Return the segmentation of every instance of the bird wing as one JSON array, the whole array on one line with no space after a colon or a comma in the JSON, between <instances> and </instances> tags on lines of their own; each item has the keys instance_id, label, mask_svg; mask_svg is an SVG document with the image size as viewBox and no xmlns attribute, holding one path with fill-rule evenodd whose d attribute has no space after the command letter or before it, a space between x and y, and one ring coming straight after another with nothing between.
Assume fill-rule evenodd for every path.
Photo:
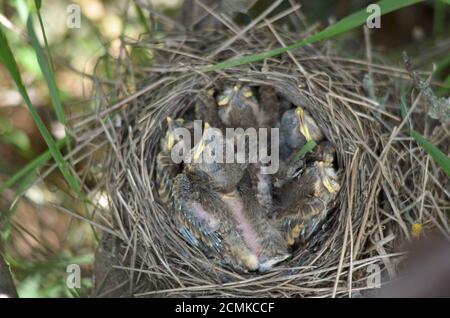
<instances>
[{"instance_id":1,"label":"bird wing","mask_svg":"<svg viewBox=\"0 0 450 318\"><path fill-rule=\"evenodd\" d=\"M186 175L182 173L177 175L173 183L172 194L172 200L173 208L177 214L177 218L181 235L191 244L205 250L210 251L221 252L223 248L221 236L218 232L219 221L212 213L208 212L198 200L196 200L191 183Z\"/></svg>"}]
</instances>

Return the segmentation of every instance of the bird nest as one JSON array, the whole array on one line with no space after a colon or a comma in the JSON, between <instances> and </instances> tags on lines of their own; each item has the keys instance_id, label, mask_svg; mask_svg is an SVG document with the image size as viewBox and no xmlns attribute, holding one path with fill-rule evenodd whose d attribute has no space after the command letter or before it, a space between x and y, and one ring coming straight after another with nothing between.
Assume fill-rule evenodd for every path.
<instances>
[{"instance_id":1,"label":"bird nest","mask_svg":"<svg viewBox=\"0 0 450 318\"><path fill-rule=\"evenodd\" d=\"M445 187L445 177L401 128L407 124L400 116L397 80L408 75L403 70L330 55L328 46L305 46L283 54L240 66L211 70L208 66L227 59L262 52L299 39L299 35L284 31L278 32L274 26L271 33L255 28L239 38L227 32L212 31L193 34L170 34L159 39L142 38L137 41L124 40L120 57L114 62L102 60L98 65L96 81L98 108L76 122L78 142L91 151L82 159L87 163L89 174L83 174L86 185L98 197L106 198L107 205L97 217L106 236L114 238L114 244L102 243L100 253L114 257L111 283L96 295L103 295L113 291L122 295L144 296L221 297L267 297L346 296L371 287L367 283L375 265L383 273L394 275L399 243L423 233L424 228L437 227L444 231L439 207ZM172 211L159 198L156 180L156 161L161 139L167 128L165 123L168 116L173 118L191 116L197 97L224 82L240 83L255 87L264 86L273 88L279 98L306 109L318 124L326 138L336 146L336 162L341 178L341 188L323 223L307 242L295 250L290 258L266 272L244 272L225 266L185 241L178 231ZM412 118L421 122L422 100L417 98ZM117 66L110 80L101 73L107 64ZM442 128L436 123L433 129L436 136L444 134ZM108 272L103 262L96 265L99 273ZM150 50L152 55L150 60L141 54ZM380 96L378 102L372 96ZM424 186L428 194L423 196Z\"/></svg>"}]
</instances>

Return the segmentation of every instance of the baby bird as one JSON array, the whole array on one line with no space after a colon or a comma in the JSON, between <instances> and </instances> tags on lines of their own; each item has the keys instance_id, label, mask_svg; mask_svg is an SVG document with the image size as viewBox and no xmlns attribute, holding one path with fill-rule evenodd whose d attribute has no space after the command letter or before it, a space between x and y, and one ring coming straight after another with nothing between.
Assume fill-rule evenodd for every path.
<instances>
[{"instance_id":1,"label":"baby bird","mask_svg":"<svg viewBox=\"0 0 450 318\"><path fill-rule=\"evenodd\" d=\"M160 198L164 204L168 204L170 198L170 194L172 186L172 181L181 170L181 166L173 161L171 157L171 152L175 144L182 141L179 136L175 133L177 128L184 127L184 120L180 118L175 120L167 116L167 130L165 135L160 139L160 149L156 159L156 181L158 188L158 193Z\"/></svg>"},{"instance_id":2,"label":"baby bird","mask_svg":"<svg viewBox=\"0 0 450 318\"><path fill-rule=\"evenodd\" d=\"M250 182L252 186L255 190L255 195L258 202L260 206L266 208L264 209L270 210L272 206L273 202L272 193L272 180L271 175L263 173L263 165L260 163L249 164L248 169Z\"/></svg>"},{"instance_id":3,"label":"baby bird","mask_svg":"<svg viewBox=\"0 0 450 318\"><path fill-rule=\"evenodd\" d=\"M192 245L201 249L207 256L212 257L220 258L223 263L229 265L238 270L257 270L258 266L258 261L254 252L245 244L244 240L238 232L236 224L228 216L225 212L227 208L216 192L206 189L204 180L194 180L193 182L184 174L179 174L175 179L173 187L172 198L173 207L177 213L177 218L178 228L184 239ZM253 233L248 234L249 238Z\"/></svg>"},{"instance_id":4,"label":"baby bird","mask_svg":"<svg viewBox=\"0 0 450 318\"><path fill-rule=\"evenodd\" d=\"M192 150L189 160L185 165L184 172L176 177L173 188L172 197L173 207L177 214L180 234L190 243L202 249L207 255L219 258L223 263L243 271L267 271L274 265L289 257L285 240L274 224L267 220L265 213L254 198L248 176L246 172L247 164L228 162L217 162L219 149L225 151L227 140L221 145L214 144L212 134L208 134L211 128L206 124L202 140ZM200 156L205 153L203 160L212 155L212 161L208 160L199 161Z\"/></svg>"},{"instance_id":5,"label":"baby bird","mask_svg":"<svg viewBox=\"0 0 450 318\"><path fill-rule=\"evenodd\" d=\"M299 152L308 141L312 141L319 143L324 137L320 129L312 117L300 107L297 108L288 110L283 113L280 124L280 166L278 171L274 176L274 188L280 188L293 179L298 171L305 165L305 160L301 160L304 158L299 158Z\"/></svg>"},{"instance_id":6,"label":"baby bird","mask_svg":"<svg viewBox=\"0 0 450 318\"><path fill-rule=\"evenodd\" d=\"M260 247L260 252L258 256L259 265L258 270L262 272L270 270L275 265L287 259L290 255L287 244L282 234L278 228L276 220L272 218L273 207L271 203L261 202L261 192L265 192L258 188L253 186L251 182L252 171L249 168L238 186L239 193L244 203L244 210L250 225L257 235L257 241Z\"/></svg>"},{"instance_id":7,"label":"baby bird","mask_svg":"<svg viewBox=\"0 0 450 318\"><path fill-rule=\"evenodd\" d=\"M254 271L258 269L258 245L254 243L256 235L247 224L245 216L242 214L243 206L242 200L237 193L236 188L244 173L246 165L235 163L223 163L224 159L218 156L226 154L226 140L214 139L221 136L219 132L212 133L213 129L206 122L203 135L199 143L193 148L185 162L184 173L178 175L175 180L172 193L173 208L178 212L179 231L186 240L193 245L198 247L210 256L220 257L223 262L237 269Z\"/></svg>"},{"instance_id":8,"label":"baby bird","mask_svg":"<svg viewBox=\"0 0 450 318\"><path fill-rule=\"evenodd\" d=\"M285 208L280 217L280 227L285 236L287 242L289 246L295 246L300 243L304 243L313 234L317 227L325 217L340 188L339 178L331 162L321 161L314 161L306 167L296 180L288 184L284 188L284 194L282 204Z\"/></svg>"},{"instance_id":9,"label":"baby bird","mask_svg":"<svg viewBox=\"0 0 450 318\"><path fill-rule=\"evenodd\" d=\"M242 177L247 166L247 163L238 163L234 151L234 145L232 140L227 140L219 129L211 127L207 121L204 126L204 130L203 135L199 143L193 148L186 161L184 166L185 172L189 175L197 174L210 179L213 190L226 193L233 191Z\"/></svg>"},{"instance_id":10,"label":"baby bird","mask_svg":"<svg viewBox=\"0 0 450 318\"><path fill-rule=\"evenodd\" d=\"M280 167L278 171L274 177L274 187L277 189L282 188L286 184L293 180L306 165L311 163L315 161L321 161L328 164L332 164L334 162L334 158L336 150L334 145L328 141L322 141L317 144L312 151L306 153L303 158L298 157L298 152L292 153L290 157L286 161L281 162Z\"/></svg>"},{"instance_id":11,"label":"baby bird","mask_svg":"<svg viewBox=\"0 0 450 318\"><path fill-rule=\"evenodd\" d=\"M323 134L314 119L304 110L300 106L294 109L290 109L283 113L280 123L280 158L285 161L294 151L298 151L307 141L312 140L317 142L323 139Z\"/></svg>"},{"instance_id":12,"label":"baby bird","mask_svg":"<svg viewBox=\"0 0 450 318\"><path fill-rule=\"evenodd\" d=\"M318 143L313 150L305 155L305 161L308 163L316 161L321 161L328 164L332 164L334 162L334 158L336 153L336 148L334 144L328 141L324 140L324 141Z\"/></svg>"},{"instance_id":13,"label":"baby bird","mask_svg":"<svg viewBox=\"0 0 450 318\"><path fill-rule=\"evenodd\" d=\"M272 128L277 127L280 114L280 102L278 98L276 90L272 87L268 86L261 86L258 88L259 106L259 114L258 121L259 127Z\"/></svg>"},{"instance_id":14,"label":"baby bird","mask_svg":"<svg viewBox=\"0 0 450 318\"><path fill-rule=\"evenodd\" d=\"M241 128L246 129L250 127L258 128L259 122L258 117L259 119L260 114L258 102L251 88L247 86L234 85L233 87L226 87L221 94L218 95L217 100L217 105L219 106L218 115L224 125L231 128Z\"/></svg>"},{"instance_id":15,"label":"baby bird","mask_svg":"<svg viewBox=\"0 0 450 318\"><path fill-rule=\"evenodd\" d=\"M299 106L285 111L275 89L260 86L255 97L253 89L246 85L227 86L218 96L212 89L197 96L193 117L204 121L204 129L200 141L186 152L182 164L176 164L172 161L171 152L175 144L183 141L175 132L176 128L189 128L193 123L168 118L167 133L162 139L156 165L158 191L162 201L170 206L179 232L188 243L200 249L207 255L236 270L266 272L289 257L293 248L307 241L327 215L340 189L340 179L334 167L335 146L325 140L322 131L309 113ZM276 175L263 175L261 163L238 163L234 140L225 138L224 128L276 127L280 126L280 169ZM305 154L299 152L308 141L313 141L317 144L313 150Z\"/></svg>"},{"instance_id":16,"label":"baby bird","mask_svg":"<svg viewBox=\"0 0 450 318\"><path fill-rule=\"evenodd\" d=\"M207 122L213 126L213 127L222 128L222 124L218 114L218 110L215 98L214 97L214 89L212 88L205 92L200 92L197 96L195 104L195 109L194 111L196 120L202 120L202 122Z\"/></svg>"}]
</instances>

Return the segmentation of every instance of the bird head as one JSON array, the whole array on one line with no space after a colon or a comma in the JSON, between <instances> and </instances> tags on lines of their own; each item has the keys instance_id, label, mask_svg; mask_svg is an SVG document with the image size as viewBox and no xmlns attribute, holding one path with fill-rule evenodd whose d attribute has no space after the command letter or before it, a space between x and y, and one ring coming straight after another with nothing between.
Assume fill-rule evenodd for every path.
<instances>
[{"instance_id":1,"label":"bird head","mask_svg":"<svg viewBox=\"0 0 450 318\"><path fill-rule=\"evenodd\" d=\"M167 129L166 134L161 140L160 148L164 151L170 152L174 146L177 142L181 141L180 136L176 133L176 129L179 128L183 127L184 121L184 119L180 118L174 120L170 117L166 117L167 125Z\"/></svg>"},{"instance_id":2,"label":"bird head","mask_svg":"<svg viewBox=\"0 0 450 318\"><path fill-rule=\"evenodd\" d=\"M257 101L252 90L249 86L233 85L235 86L230 86L225 88L222 93L218 95L217 100L217 105L220 107L230 107L235 109L240 110L247 108L251 103L257 105Z\"/></svg>"},{"instance_id":3,"label":"bird head","mask_svg":"<svg viewBox=\"0 0 450 318\"><path fill-rule=\"evenodd\" d=\"M207 177L218 190L226 192L233 190L241 179L248 164L237 163L235 150L233 141L225 138L220 130L209 125L209 123L205 123L202 138L191 151L189 160L186 164L186 169L192 173L199 173Z\"/></svg>"},{"instance_id":4,"label":"bird head","mask_svg":"<svg viewBox=\"0 0 450 318\"><path fill-rule=\"evenodd\" d=\"M303 109L302 107L298 106L295 110L297 117L297 121L299 129L301 133L307 141L313 140L313 141L317 142L323 139L323 134L315 121L308 112Z\"/></svg>"}]
</instances>

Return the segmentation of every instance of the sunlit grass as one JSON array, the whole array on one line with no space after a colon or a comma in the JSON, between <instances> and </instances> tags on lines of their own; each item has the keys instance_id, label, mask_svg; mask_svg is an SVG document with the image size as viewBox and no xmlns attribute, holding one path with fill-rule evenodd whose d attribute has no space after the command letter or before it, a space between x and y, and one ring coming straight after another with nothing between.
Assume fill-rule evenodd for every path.
<instances>
[{"instance_id":1,"label":"sunlit grass","mask_svg":"<svg viewBox=\"0 0 450 318\"><path fill-rule=\"evenodd\" d=\"M78 192L80 191L80 187L76 178L72 174L67 166L63 156L57 146L54 140L35 108L31 101L26 88L23 83L19 70L19 69L12 52L5 34L2 28L0 28L0 59L13 80L29 111L35 123L46 143L52 156L58 165L59 169L71 188Z\"/></svg>"}]
</instances>

